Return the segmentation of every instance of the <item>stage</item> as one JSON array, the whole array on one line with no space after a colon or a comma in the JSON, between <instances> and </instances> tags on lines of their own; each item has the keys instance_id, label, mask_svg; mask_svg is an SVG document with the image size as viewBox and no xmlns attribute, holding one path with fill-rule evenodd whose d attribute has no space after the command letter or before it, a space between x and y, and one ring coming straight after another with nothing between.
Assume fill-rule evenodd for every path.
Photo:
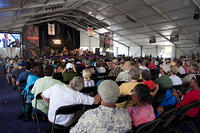
<instances>
[{"instance_id":1,"label":"stage","mask_svg":"<svg viewBox=\"0 0 200 133\"><path fill-rule=\"evenodd\" d=\"M7 48L0 48L0 56L1 54L2 58L4 58L8 57L13 58L17 55L19 57L22 55L19 53L22 53L22 49L20 48L13 47L9 47Z\"/></svg>"}]
</instances>

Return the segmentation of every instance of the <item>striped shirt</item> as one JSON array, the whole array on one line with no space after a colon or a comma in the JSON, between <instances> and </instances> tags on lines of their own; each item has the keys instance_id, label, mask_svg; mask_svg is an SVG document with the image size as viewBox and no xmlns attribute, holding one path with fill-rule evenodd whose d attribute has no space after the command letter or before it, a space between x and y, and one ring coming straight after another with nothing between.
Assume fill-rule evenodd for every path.
<instances>
[{"instance_id":1,"label":"striped shirt","mask_svg":"<svg viewBox=\"0 0 200 133\"><path fill-rule=\"evenodd\" d=\"M95 86L95 84L94 80L90 80L88 81L84 81L84 87L90 87Z\"/></svg>"}]
</instances>

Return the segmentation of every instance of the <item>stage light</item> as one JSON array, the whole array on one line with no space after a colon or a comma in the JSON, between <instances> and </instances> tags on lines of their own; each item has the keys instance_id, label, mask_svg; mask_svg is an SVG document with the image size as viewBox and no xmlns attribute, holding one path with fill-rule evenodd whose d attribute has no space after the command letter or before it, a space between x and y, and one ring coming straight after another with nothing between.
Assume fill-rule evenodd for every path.
<instances>
[{"instance_id":1,"label":"stage light","mask_svg":"<svg viewBox=\"0 0 200 133\"><path fill-rule=\"evenodd\" d=\"M53 39L53 43L57 45L61 45L61 40L59 39Z\"/></svg>"},{"instance_id":2,"label":"stage light","mask_svg":"<svg viewBox=\"0 0 200 133\"><path fill-rule=\"evenodd\" d=\"M199 13L199 8L197 6L196 9L195 8L193 19L195 20L199 20L199 16L200 18Z\"/></svg>"}]
</instances>

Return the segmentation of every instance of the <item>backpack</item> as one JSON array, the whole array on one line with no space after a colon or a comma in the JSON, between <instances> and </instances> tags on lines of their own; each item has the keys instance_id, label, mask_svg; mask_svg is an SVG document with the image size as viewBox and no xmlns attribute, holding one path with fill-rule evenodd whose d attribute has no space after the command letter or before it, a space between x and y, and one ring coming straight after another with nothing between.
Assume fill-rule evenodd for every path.
<instances>
[{"instance_id":1,"label":"backpack","mask_svg":"<svg viewBox=\"0 0 200 133\"><path fill-rule=\"evenodd\" d=\"M22 107L22 119L25 121L31 120L32 119L31 115L32 113L32 109L31 96L29 95L27 95L26 99Z\"/></svg>"}]
</instances>

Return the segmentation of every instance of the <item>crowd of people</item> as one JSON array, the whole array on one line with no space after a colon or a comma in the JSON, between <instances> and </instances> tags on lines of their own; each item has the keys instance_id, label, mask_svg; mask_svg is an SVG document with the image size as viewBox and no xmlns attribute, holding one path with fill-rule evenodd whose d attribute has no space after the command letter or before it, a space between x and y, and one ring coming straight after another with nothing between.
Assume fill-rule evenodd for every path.
<instances>
[{"instance_id":1,"label":"crowd of people","mask_svg":"<svg viewBox=\"0 0 200 133\"><path fill-rule=\"evenodd\" d=\"M17 89L23 97L25 103L32 103L32 110L30 115L33 116L37 108L37 113L42 116L47 115L49 122L53 123L56 110L61 106L78 104L91 105L95 104L99 105L97 108L88 110L78 117L74 114L66 115L59 115L56 119L55 123L63 126L67 126L76 119L79 119L76 125L71 128L70 132L123 132L127 132L134 128L136 128L140 125L154 120L165 112L172 108L178 108L189 104L200 99L200 54L191 54L193 55L189 58L182 56L178 59L173 59L154 58L150 56L140 57L135 58L122 56L110 58L101 56L97 57L93 56L89 57L80 56L76 57L58 57L44 58L25 59L21 58L17 59L7 59L5 64L7 81ZM97 94L92 96L90 95L81 93L81 90L86 87L97 87ZM186 115L190 117L197 117L200 108L198 107L190 110ZM130 95L132 99L117 104L118 97L126 95ZM39 92L44 100L39 100L36 108L35 106L36 96ZM123 83L118 85L119 81Z\"/></svg>"}]
</instances>

